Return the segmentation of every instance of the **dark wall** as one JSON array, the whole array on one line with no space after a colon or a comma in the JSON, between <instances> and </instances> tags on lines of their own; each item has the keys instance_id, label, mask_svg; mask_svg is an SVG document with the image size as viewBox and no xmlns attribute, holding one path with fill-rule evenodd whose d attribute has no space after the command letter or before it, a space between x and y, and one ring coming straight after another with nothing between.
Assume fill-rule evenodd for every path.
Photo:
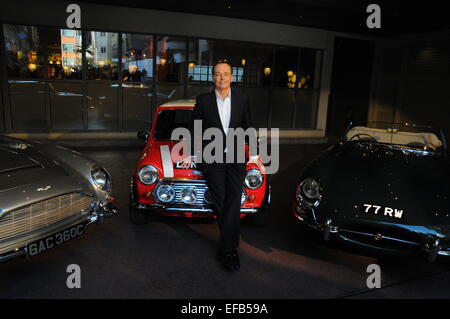
<instances>
[{"instance_id":1,"label":"dark wall","mask_svg":"<svg viewBox=\"0 0 450 319\"><path fill-rule=\"evenodd\" d=\"M331 89L328 112L327 127L327 136L342 136L349 121L366 121L368 116L368 111L370 98L371 76L373 60L374 44L372 41L367 41L344 38L336 38L335 43L333 68Z\"/></svg>"},{"instance_id":2,"label":"dark wall","mask_svg":"<svg viewBox=\"0 0 450 319\"><path fill-rule=\"evenodd\" d=\"M376 93L375 96L376 109L370 117L370 120L376 121L391 122L394 120L400 87L400 80L402 72L403 58L403 48L394 48L390 47L388 48L378 48L378 58L380 62L375 70L377 80L374 84L375 88L373 88Z\"/></svg>"},{"instance_id":3,"label":"dark wall","mask_svg":"<svg viewBox=\"0 0 450 319\"><path fill-rule=\"evenodd\" d=\"M436 32L386 39L379 42L376 55L376 79L373 91L374 95L371 106L370 119L376 121L395 121L429 125L444 128L448 131L450 127L450 114L448 110L450 101L450 31Z\"/></svg>"},{"instance_id":4,"label":"dark wall","mask_svg":"<svg viewBox=\"0 0 450 319\"><path fill-rule=\"evenodd\" d=\"M440 43L434 43L418 45L408 48L405 58L407 62L405 76L401 88L402 94L399 113L399 120L409 122L419 122L450 127L450 113L449 109L450 105L450 42L442 42Z\"/></svg>"}]
</instances>

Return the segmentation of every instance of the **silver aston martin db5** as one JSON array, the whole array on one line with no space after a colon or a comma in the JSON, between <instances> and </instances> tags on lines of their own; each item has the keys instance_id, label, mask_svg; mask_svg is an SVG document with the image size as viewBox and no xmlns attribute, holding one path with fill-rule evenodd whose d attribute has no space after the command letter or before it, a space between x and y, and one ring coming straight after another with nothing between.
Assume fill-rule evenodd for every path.
<instances>
[{"instance_id":1,"label":"silver aston martin db5","mask_svg":"<svg viewBox=\"0 0 450 319\"><path fill-rule=\"evenodd\" d=\"M115 198L111 195L112 187L111 178L108 172L97 163L77 152L63 147L21 140L0 135L0 262L19 256L33 257L77 237L83 235L87 226L94 223L101 223L105 217L114 215L118 212L112 202Z\"/></svg>"}]
</instances>

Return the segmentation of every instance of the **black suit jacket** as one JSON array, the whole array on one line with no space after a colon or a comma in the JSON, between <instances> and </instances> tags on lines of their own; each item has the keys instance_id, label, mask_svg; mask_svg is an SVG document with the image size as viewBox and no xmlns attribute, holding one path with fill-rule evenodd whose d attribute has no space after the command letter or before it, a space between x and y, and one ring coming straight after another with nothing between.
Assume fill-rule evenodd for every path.
<instances>
[{"instance_id":1,"label":"black suit jacket","mask_svg":"<svg viewBox=\"0 0 450 319\"><path fill-rule=\"evenodd\" d=\"M195 137L201 140L205 130L212 127L221 129L222 134L223 144L221 149L222 153L225 148L226 136L221 123L216 97L215 90L208 93L199 95L197 98L195 107L192 114L189 128L191 133L191 137L195 138L194 133L194 120L202 120L202 135ZM251 115L249 101L248 97L244 94L232 89L231 96L231 113L230 117L229 128L241 128L245 130L250 127L254 127ZM207 169L216 163L209 164L204 161L200 165L202 169ZM236 163L237 152L237 148L242 146L235 143L234 148L234 163ZM192 138L191 143L191 154L196 155L194 151L194 142ZM202 147L202 151L207 143L212 142L208 140L203 140ZM226 161L226 157L224 152L224 161ZM245 170L245 163L238 166L244 165Z\"/></svg>"}]
</instances>

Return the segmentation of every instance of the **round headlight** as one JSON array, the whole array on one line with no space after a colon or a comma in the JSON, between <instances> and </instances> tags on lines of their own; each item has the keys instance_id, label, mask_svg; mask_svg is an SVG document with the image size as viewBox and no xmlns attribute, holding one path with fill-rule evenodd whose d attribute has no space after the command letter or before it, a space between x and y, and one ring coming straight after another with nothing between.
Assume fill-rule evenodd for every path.
<instances>
[{"instance_id":1,"label":"round headlight","mask_svg":"<svg viewBox=\"0 0 450 319\"><path fill-rule=\"evenodd\" d=\"M301 190L307 199L312 200L316 200L319 198L320 194L320 187L319 183L316 180L309 178L302 182L301 186Z\"/></svg>"},{"instance_id":2,"label":"round headlight","mask_svg":"<svg viewBox=\"0 0 450 319\"><path fill-rule=\"evenodd\" d=\"M145 165L140 169L138 174L139 176L140 181L144 184L149 185L154 184L158 177L158 172L156 168L154 166L150 165Z\"/></svg>"},{"instance_id":3,"label":"round headlight","mask_svg":"<svg viewBox=\"0 0 450 319\"><path fill-rule=\"evenodd\" d=\"M197 198L197 192L194 188L186 187L188 188L183 188L181 192L181 201L184 203L190 204L195 203L195 202Z\"/></svg>"},{"instance_id":4,"label":"round headlight","mask_svg":"<svg viewBox=\"0 0 450 319\"><path fill-rule=\"evenodd\" d=\"M253 189L255 189L259 187L263 184L264 179L263 176L259 170L255 169L251 169L247 171L245 178L245 184L248 188Z\"/></svg>"},{"instance_id":5,"label":"round headlight","mask_svg":"<svg viewBox=\"0 0 450 319\"><path fill-rule=\"evenodd\" d=\"M109 178L107 173L104 169L99 167L96 167L91 170L91 173L92 179L95 185L102 190L107 190L109 186Z\"/></svg>"},{"instance_id":6,"label":"round headlight","mask_svg":"<svg viewBox=\"0 0 450 319\"><path fill-rule=\"evenodd\" d=\"M157 194L156 192L157 197L160 202L165 202L165 203L173 201L173 200L175 197L175 191L173 187L169 185L161 185L157 190Z\"/></svg>"}]
</instances>

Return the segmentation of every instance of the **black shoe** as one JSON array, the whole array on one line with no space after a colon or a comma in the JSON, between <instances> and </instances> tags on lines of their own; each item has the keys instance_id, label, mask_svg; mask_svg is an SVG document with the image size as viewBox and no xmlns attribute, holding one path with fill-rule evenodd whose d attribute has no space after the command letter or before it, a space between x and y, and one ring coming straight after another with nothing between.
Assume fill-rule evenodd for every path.
<instances>
[{"instance_id":1,"label":"black shoe","mask_svg":"<svg viewBox=\"0 0 450 319\"><path fill-rule=\"evenodd\" d=\"M222 265L228 270L233 270L234 268L234 262L233 253L230 252L226 253L228 252L219 251L217 256Z\"/></svg>"},{"instance_id":2,"label":"black shoe","mask_svg":"<svg viewBox=\"0 0 450 319\"><path fill-rule=\"evenodd\" d=\"M234 251L232 254L232 266L234 270L239 270L240 268L240 259L237 251Z\"/></svg>"}]
</instances>

